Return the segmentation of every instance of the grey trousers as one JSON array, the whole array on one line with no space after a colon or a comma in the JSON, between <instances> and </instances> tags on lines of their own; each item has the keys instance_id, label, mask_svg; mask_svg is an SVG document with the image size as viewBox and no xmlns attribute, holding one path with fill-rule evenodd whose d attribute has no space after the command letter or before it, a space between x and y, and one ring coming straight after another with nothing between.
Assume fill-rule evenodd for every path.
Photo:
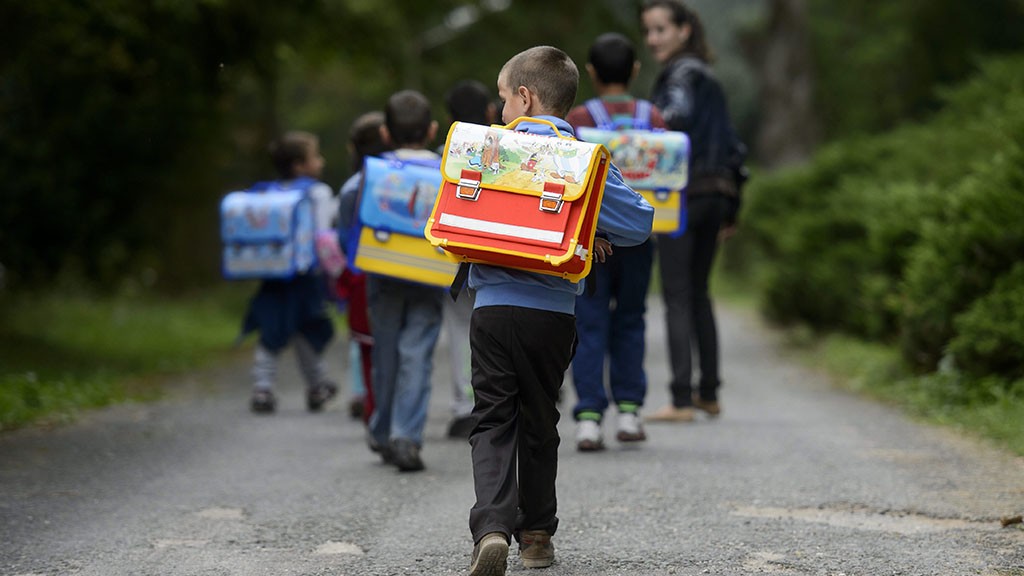
<instances>
[{"instance_id":1,"label":"grey trousers","mask_svg":"<svg viewBox=\"0 0 1024 576\"><path fill-rule=\"evenodd\" d=\"M302 335L296 335L291 343L295 351L299 367L308 388L312 388L328 381L326 362L321 355L317 354L311 344ZM252 371L255 390L271 390L276 380L279 356L261 345L257 344L254 353L254 361Z\"/></svg>"}]
</instances>

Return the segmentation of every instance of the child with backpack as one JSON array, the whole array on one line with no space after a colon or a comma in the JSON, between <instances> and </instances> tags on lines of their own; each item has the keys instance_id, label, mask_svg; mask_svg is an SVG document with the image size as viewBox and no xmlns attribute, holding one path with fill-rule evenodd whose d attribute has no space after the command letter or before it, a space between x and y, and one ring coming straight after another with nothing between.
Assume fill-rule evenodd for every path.
<instances>
[{"instance_id":1,"label":"child with backpack","mask_svg":"<svg viewBox=\"0 0 1024 576\"><path fill-rule=\"evenodd\" d=\"M573 412L576 423L576 445L580 452L604 450L601 426L609 402L604 383L605 357L610 356L610 390L617 409L617 439L622 442L639 442L647 439L638 415L646 394L646 376L643 368L646 300L654 257L654 243L649 239L636 246L620 246L602 262L595 262L587 281L595 285L576 299L576 320L579 342L572 366L573 381L578 400ZM592 43L586 68L599 97L571 110L565 119L577 131L582 126L610 129L664 129L665 125L658 110L645 101L635 99L628 91L628 86L640 66L631 43L623 34L608 33L600 36Z\"/></svg>"},{"instance_id":2,"label":"child with backpack","mask_svg":"<svg viewBox=\"0 0 1024 576\"><path fill-rule=\"evenodd\" d=\"M350 414L367 424L374 407L372 389L372 353L373 339L370 328L366 294L366 275L347 267L337 281L336 288L339 296L347 301L350 344L356 351L350 350L350 357L357 368L352 370L351 384ZM358 117L351 127L349 138L352 174L340 188L339 236L342 249L350 259L355 256L350 253L359 232L354 217L362 176L363 161L368 156L378 156L390 150L389 146L383 141L380 130L385 121L383 112L369 112Z\"/></svg>"},{"instance_id":3,"label":"child with backpack","mask_svg":"<svg viewBox=\"0 0 1024 576\"><path fill-rule=\"evenodd\" d=\"M337 393L337 386L329 379L323 353L333 334L333 325L327 314L327 282L322 272L315 268L287 279L264 279L251 301L243 323L242 334L259 331L259 341L255 349L253 365L253 392L250 404L252 411L258 413L273 413L278 403L273 391L280 354L289 343L293 345L301 372L306 383L306 405L310 412L317 412ZM311 133L291 130L270 144L270 155L281 182L292 186L305 188L313 206L314 229L318 233L333 233L332 223L337 211L337 203L330 186L318 181L322 174L325 159L320 154L319 139Z\"/></svg>"},{"instance_id":4,"label":"child with backpack","mask_svg":"<svg viewBox=\"0 0 1024 576\"><path fill-rule=\"evenodd\" d=\"M472 373L475 427L470 437L476 502L469 515L474 544L469 576L496 576L505 574L510 538L516 538L524 566L535 568L549 567L555 558L551 538L557 528L555 485L559 442L557 427L559 389L576 347L575 302L584 284L545 274L486 264L472 264L469 269L469 287L477 292L471 327ZM550 46L538 46L517 54L502 67L496 84L503 103L502 120L507 124L519 117L532 117L554 124L522 121L514 129L543 136L573 135L573 130L564 118L574 103L578 85L578 69L565 52ZM611 253L611 246L638 245L649 238L653 220L653 207L621 181L617 168L610 166L596 226L606 238L595 241L594 250L598 261Z\"/></svg>"},{"instance_id":5,"label":"child with backpack","mask_svg":"<svg viewBox=\"0 0 1024 576\"><path fill-rule=\"evenodd\" d=\"M370 324L373 332L372 387L375 407L368 423L370 449L380 454L385 463L393 464L402 472L421 471L425 467L420 455L431 387L432 357L441 326L444 293L441 289L376 273L368 273L366 286ZM399 162L439 164L439 156L427 147L436 135L437 123L432 120L430 103L421 93L404 89L392 95L387 101L384 126L380 129L383 138L395 151L384 156ZM343 218L354 222L361 197Z\"/></svg>"},{"instance_id":6,"label":"child with backpack","mask_svg":"<svg viewBox=\"0 0 1024 576\"><path fill-rule=\"evenodd\" d=\"M456 300L444 298L443 328L449 341L453 378L453 400L452 407L453 417L448 426L448 437L459 439L468 439L474 424L471 414L473 408L469 335L474 299L472 293L464 293ZM496 112L491 100L491 95L482 83L472 80L464 80L455 84L445 95L445 105L451 121L466 122L483 125L494 124Z\"/></svg>"}]
</instances>

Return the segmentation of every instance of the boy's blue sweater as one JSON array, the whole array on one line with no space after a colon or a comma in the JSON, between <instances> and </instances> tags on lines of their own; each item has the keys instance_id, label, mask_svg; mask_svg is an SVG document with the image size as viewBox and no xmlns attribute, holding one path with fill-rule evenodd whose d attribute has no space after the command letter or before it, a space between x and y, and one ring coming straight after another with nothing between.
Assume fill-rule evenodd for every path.
<instances>
[{"instance_id":1,"label":"boy's blue sweater","mask_svg":"<svg viewBox=\"0 0 1024 576\"><path fill-rule=\"evenodd\" d=\"M554 276L483 264L472 264L469 276L469 287L476 291L475 308L502 305L523 307L570 314L574 313L576 296L583 293L584 282L576 283ZM650 204L625 184L618 169L613 164L608 173L597 225L598 229L613 245L631 246L643 243L651 233L654 211ZM551 136L556 135L548 124L524 121L514 129L532 134ZM574 136L573 130L565 120L551 116L538 116L538 118L552 122L563 135Z\"/></svg>"}]
</instances>

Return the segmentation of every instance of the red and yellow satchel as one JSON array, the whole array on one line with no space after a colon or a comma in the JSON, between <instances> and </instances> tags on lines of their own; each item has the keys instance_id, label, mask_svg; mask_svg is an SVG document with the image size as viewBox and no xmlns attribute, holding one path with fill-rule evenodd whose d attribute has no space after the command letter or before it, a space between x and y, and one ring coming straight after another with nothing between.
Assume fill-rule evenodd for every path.
<instances>
[{"instance_id":1,"label":"red and yellow satchel","mask_svg":"<svg viewBox=\"0 0 1024 576\"><path fill-rule=\"evenodd\" d=\"M567 137L542 136L512 130L521 122L542 122L554 127L549 121L532 118L518 118L506 127L487 126L458 122L452 125L447 138L441 169L444 180L425 231L428 240L457 257L459 261L484 263L554 275L576 282L587 275L591 265L595 230L610 161L609 152L604 146L580 141Z\"/></svg>"}]
</instances>

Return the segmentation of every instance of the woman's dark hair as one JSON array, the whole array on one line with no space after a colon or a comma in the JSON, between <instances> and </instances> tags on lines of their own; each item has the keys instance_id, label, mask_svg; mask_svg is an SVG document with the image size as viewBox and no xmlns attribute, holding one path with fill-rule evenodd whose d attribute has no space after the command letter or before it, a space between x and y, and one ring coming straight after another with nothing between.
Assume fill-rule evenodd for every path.
<instances>
[{"instance_id":1,"label":"woman's dark hair","mask_svg":"<svg viewBox=\"0 0 1024 576\"><path fill-rule=\"evenodd\" d=\"M691 34L686 44L682 49L682 53L694 56L707 63L713 61L713 54L708 41L703 23L696 12L679 0L647 0L642 4L640 12L641 14L655 8L665 8L670 12L672 20L677 27L688 23L691 29Z\"/></svg>"}]
</instances>

